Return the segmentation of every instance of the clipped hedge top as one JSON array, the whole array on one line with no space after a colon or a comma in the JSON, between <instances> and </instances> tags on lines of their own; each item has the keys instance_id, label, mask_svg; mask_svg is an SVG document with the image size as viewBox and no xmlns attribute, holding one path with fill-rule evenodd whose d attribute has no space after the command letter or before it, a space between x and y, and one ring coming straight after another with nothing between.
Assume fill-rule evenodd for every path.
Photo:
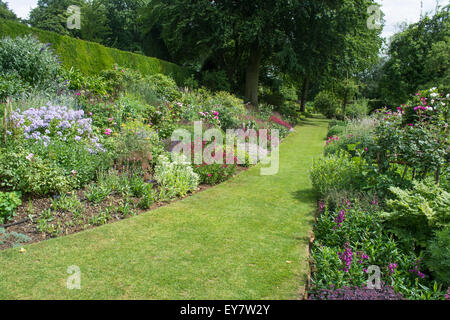
<instances>
[{"instance_id":1,"label":"clipped hedge top","mask_svg":"<svg viewBox=\"0 0 450 320\"><path fill-rule=\"evenodd\" d=\"M179 83L189 77L189 71L175 64L155 58L111 48L106 47L100 44L57 34L57 33L36 29L17 22L0 19L0 38L8 36L13 37L21 36L32 33L43 43L50 43L52 48L59 56L64 67L69 68L73 66L85 74L98 74L101 70L110 69L116 64L138 71L144 75L150 75L160 73L171 76Z\"/></svg>"}]
</instances>

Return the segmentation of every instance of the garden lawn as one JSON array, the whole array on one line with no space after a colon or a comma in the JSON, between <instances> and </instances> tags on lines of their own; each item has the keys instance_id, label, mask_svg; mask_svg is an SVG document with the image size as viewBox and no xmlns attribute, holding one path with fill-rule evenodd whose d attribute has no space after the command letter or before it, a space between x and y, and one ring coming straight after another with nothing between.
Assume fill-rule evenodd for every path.
<instances>
[{"instance_id":1,"label":"garden lawn","mask_svg":"<svg viewBox=\"0 0 450 320\"><path fill-rule=\"evenodd\" d=\"M299 299L303 293L308 265L308 238L313 226L315 199L309 178L309 171L313 157L321 155L327 130L327 121L323 119L310 119L295 128L295 132L285 139L280 148L280 172L273 176L261 176L259 165L218 186L158 209L139 216L72 235L25 246L26 252L21 253L17 247L0 252L0 299ZM81 270L81 290L69 290L66 286L68 266L77 265Z\"/></svg>"}]
</instances>

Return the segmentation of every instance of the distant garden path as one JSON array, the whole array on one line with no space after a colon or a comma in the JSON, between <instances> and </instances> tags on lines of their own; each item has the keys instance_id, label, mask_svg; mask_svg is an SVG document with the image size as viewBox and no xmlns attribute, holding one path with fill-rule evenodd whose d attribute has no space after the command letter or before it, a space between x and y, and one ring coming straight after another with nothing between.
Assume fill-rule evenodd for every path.
<instances>
[{"instance_id":1,"label":"distant garden path","mask_svg":"<svg viewBox=\"0 0 450 320\"><path fill-rule=\"evenodd\" d=\"M322 152L327 126L326 119L310 119L299 125L294 133L287 137L280 147L280 172L274 176L260 176L259 166L250 169L228 182L167 206L136 217L76 234L26 246L23 254L16 248L0 252L0 299L28 298L37 299L297 299L304 289L307 261L308 236L312 228L315 203L308 172L313 158ZM66 289L67 268L73 264L81 268L81 290L70 290Z\"/></svg>"}]
</instances>

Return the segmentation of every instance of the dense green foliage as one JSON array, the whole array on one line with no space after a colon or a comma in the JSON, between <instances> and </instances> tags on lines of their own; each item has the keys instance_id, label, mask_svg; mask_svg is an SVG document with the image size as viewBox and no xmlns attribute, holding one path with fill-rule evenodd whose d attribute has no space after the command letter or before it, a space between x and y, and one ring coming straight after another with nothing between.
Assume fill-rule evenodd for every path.
<instances>
[{"instance_id":1,"label":"dense green foliage","mask_svg":"<svg viewBox=\"0 0 450 320\"><path fill-rule=\"evenodd\" d=\"M337 288L344 291L353 286L364 288L369 280L368 267L373 264L380 268L382 280L394 291L409 299L443 299L449 282L448 272L449 254L446 244L449 240L450 206L447 180L449 148L447 128L448 110L448 95L442 94L435 87L418 93L410 101L393 112L386 109L377 111L373 116L341 121L331 120L325 151L325 157L314 161L310 176L315 190L321 198L312 254L314 270L312 291L323 298L323 291L335 295ZM352 296L356 299L364 297Z\"/></svg>"},{"instance_id":2,"label":"dense green foliage","mask_svg":"<svg viewBox=\"0 0 450 320\"><path fill-rule=\"evenodd\" d=\"M185 196L189 191L193 191L197 189L199 182L199 177L193 170L189 164L184 164L185 159L172 159L172 161L165 156L161 155L158 159L158 163L155 169L155 179L161 186L161 192L160 199L167 200L180 196Z\"/></svg>"},{"instance_id":3,"label":"dense green foliage","mask_svg":"<svg viewBox=\"0 0 450 320\"><path fill-rule=\"evenodd\" d=\"M4 0L0 0L0 19L15 20L17 20L17 16L8 8L8 3L3 1Z\"/></svg>"},{"instance_id":4,"label":"dense green foliage","mask_svg":"<svg viewBox=\"0 0 450 320\"><path fill-rule=\"evenodd\" d=\"M23 36L31 33L44 43L50 43L52 50L59 55L62 65L68 69L74 67L78 69L85 75L92 75L100 73L102 70L111 69L116 64L130 68L138 71L144 75L150 75L160 73L170 75L177 81L181 83L189 76L188 71L174 64L164 61L158 59L105 47L96 43L81 40L65 36L50 32L28 27L22 24L10 21L0 20L0 37L10 37Z\"/></svg>"},{"instance_id":5,"label":"dense green foliage","mask_svg":"<svg viewBox=\"0 0 450 320\"><path fill-rule=\"evenodd\" d=\"M394 35L391 41L388 52L389 58L383 66L380 78L378 92L379 97L385 104L392 105L398 105L406 102L410 96L418 90L436 86L445 91L450 88L449 68L450 54L450 25L449 14L450 6L447 5L432 17L427 16L418 22L409 26L403 31Z\"/></svg>"},{"instance_id":6,"label":"dense green foliage","mask_svg":"<svg viewBox=\"0 0 450 320\"><path fill-rule=\"evenodd\" d=\"M430 241L428 245L427 254L425 262L430 270L438 281L442 282L446 286L450 286L450 228L447 226L441 230L437 231L435 237Z\"/></svg>"},{"instance_id":7,"label":"dense green foliage","mask_svg":"<svg viewBox=\"0 0 450 320\"><path fill-rule=\"evenodd\" d=\"M0 191L0 224L2 224L11 219L14 215L17 208L22 202L20 193L14 192L5 193Z\"/></svg>"},{"instance_id":8,"label":"dense green foliage","mask_svg":"<svg viewBox=\"0 0 450 320\"><path fill-rule=\"evenodd\" d=\"M426 248L428 240L432 238L434 232L440 230L446 226L450 226L450 194L438 186L432 181L428 181L427 183L414 181L412 190L404 190L394 187L390 188L395 198L387 200L387 207L389 211L383 215L387 222L390 231L394 233L402 242L406 243L413 248L418 247Z\"/></svg>"},{"instance_id":9,"label":"dense green foliage","mask_svg":"<svg viewBox=\"0 0 450 320\"><path fill-rule=\"evenodd\" d=\"M295 85L302 98L302 111L305 111L308 88L322 79L316 75L330 75L332 69L336 78L342 78L344 71L352 73L361 71L374 63L381 44L378 30L368 30L366 23L368 17L367 9L374 1L343 1L336 3L325 1L266 1L262 4L251 1L240 2L228 1L209 2L204 0L192 1L174 0L172 1L150 1L143 18L149 26L148 32L158 30L164 43L173 59L192 65L202 71L208 71L204 77L210 84L214 73L215 87L219 82L222 88L226 86L224 76L226 76L232 89L245 95L246 99L257 106L258 100L258 87L260 79L264 83L273 88L278 80L290 78L286 83Z\"/></svg>"},{"instance_id":10,"label":"dense green foliage","mask_svg":"<svg viewBox=\"0 0 450 320\"><path fill-rule=\"evenodd\" d=\"M316 95L316 96L314 100L314 109L323 114L327 117L330 118L336 115L336 112L339 107L339 105L338 101L336 97L332 92L327 91L323 91Z\"/></svg>"},{"instance_id":11,"label":"dense green foliage","mask_svg":"<svg viewBox=\"0 0 450 320\"><path fill-rule=\"evenodd\" d=\"M16 39L6 38L0 40L0 75L2 80L0 80L0 101L9 96L24 92L32 88L40 90L48 90L55 91L59 85L57 80L61 73L61 68L57 59L49 49L49 45L45 45L36 40L31 36Z\"/></svg>"}]
</instances>

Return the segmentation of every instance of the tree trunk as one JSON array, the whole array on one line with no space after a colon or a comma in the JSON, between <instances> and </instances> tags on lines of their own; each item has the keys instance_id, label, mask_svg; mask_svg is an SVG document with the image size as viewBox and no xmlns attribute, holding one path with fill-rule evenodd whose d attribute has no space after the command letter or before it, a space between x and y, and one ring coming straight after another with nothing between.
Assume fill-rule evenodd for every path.
<instances>
[{"instance_id":1,"label":"tree trunk","mask_svg":"<svg viewBox=\"0 0 450 320\"><path fill-rule=\"evenodd\" d=\"M262 56L262 52L261 48L257 45L252 45L250 49L250 56L248 62L246 74L245 96L250 103L256 107L258 106L258 94L259 76L261 60Z\"/></svg>"},{"instance_id":2,"label":"tree trunk","mask_svg":"<svg viewBox=\"0 0 450 320\"><path fill-rule=\"evenodd\" d=\"M306 76L303 81L302 91L301 96L301 107L300 111L303 112L307 111L306 110L306 104L308 95L309 87L309 80Z\"/></svg>"}]
</instances>

